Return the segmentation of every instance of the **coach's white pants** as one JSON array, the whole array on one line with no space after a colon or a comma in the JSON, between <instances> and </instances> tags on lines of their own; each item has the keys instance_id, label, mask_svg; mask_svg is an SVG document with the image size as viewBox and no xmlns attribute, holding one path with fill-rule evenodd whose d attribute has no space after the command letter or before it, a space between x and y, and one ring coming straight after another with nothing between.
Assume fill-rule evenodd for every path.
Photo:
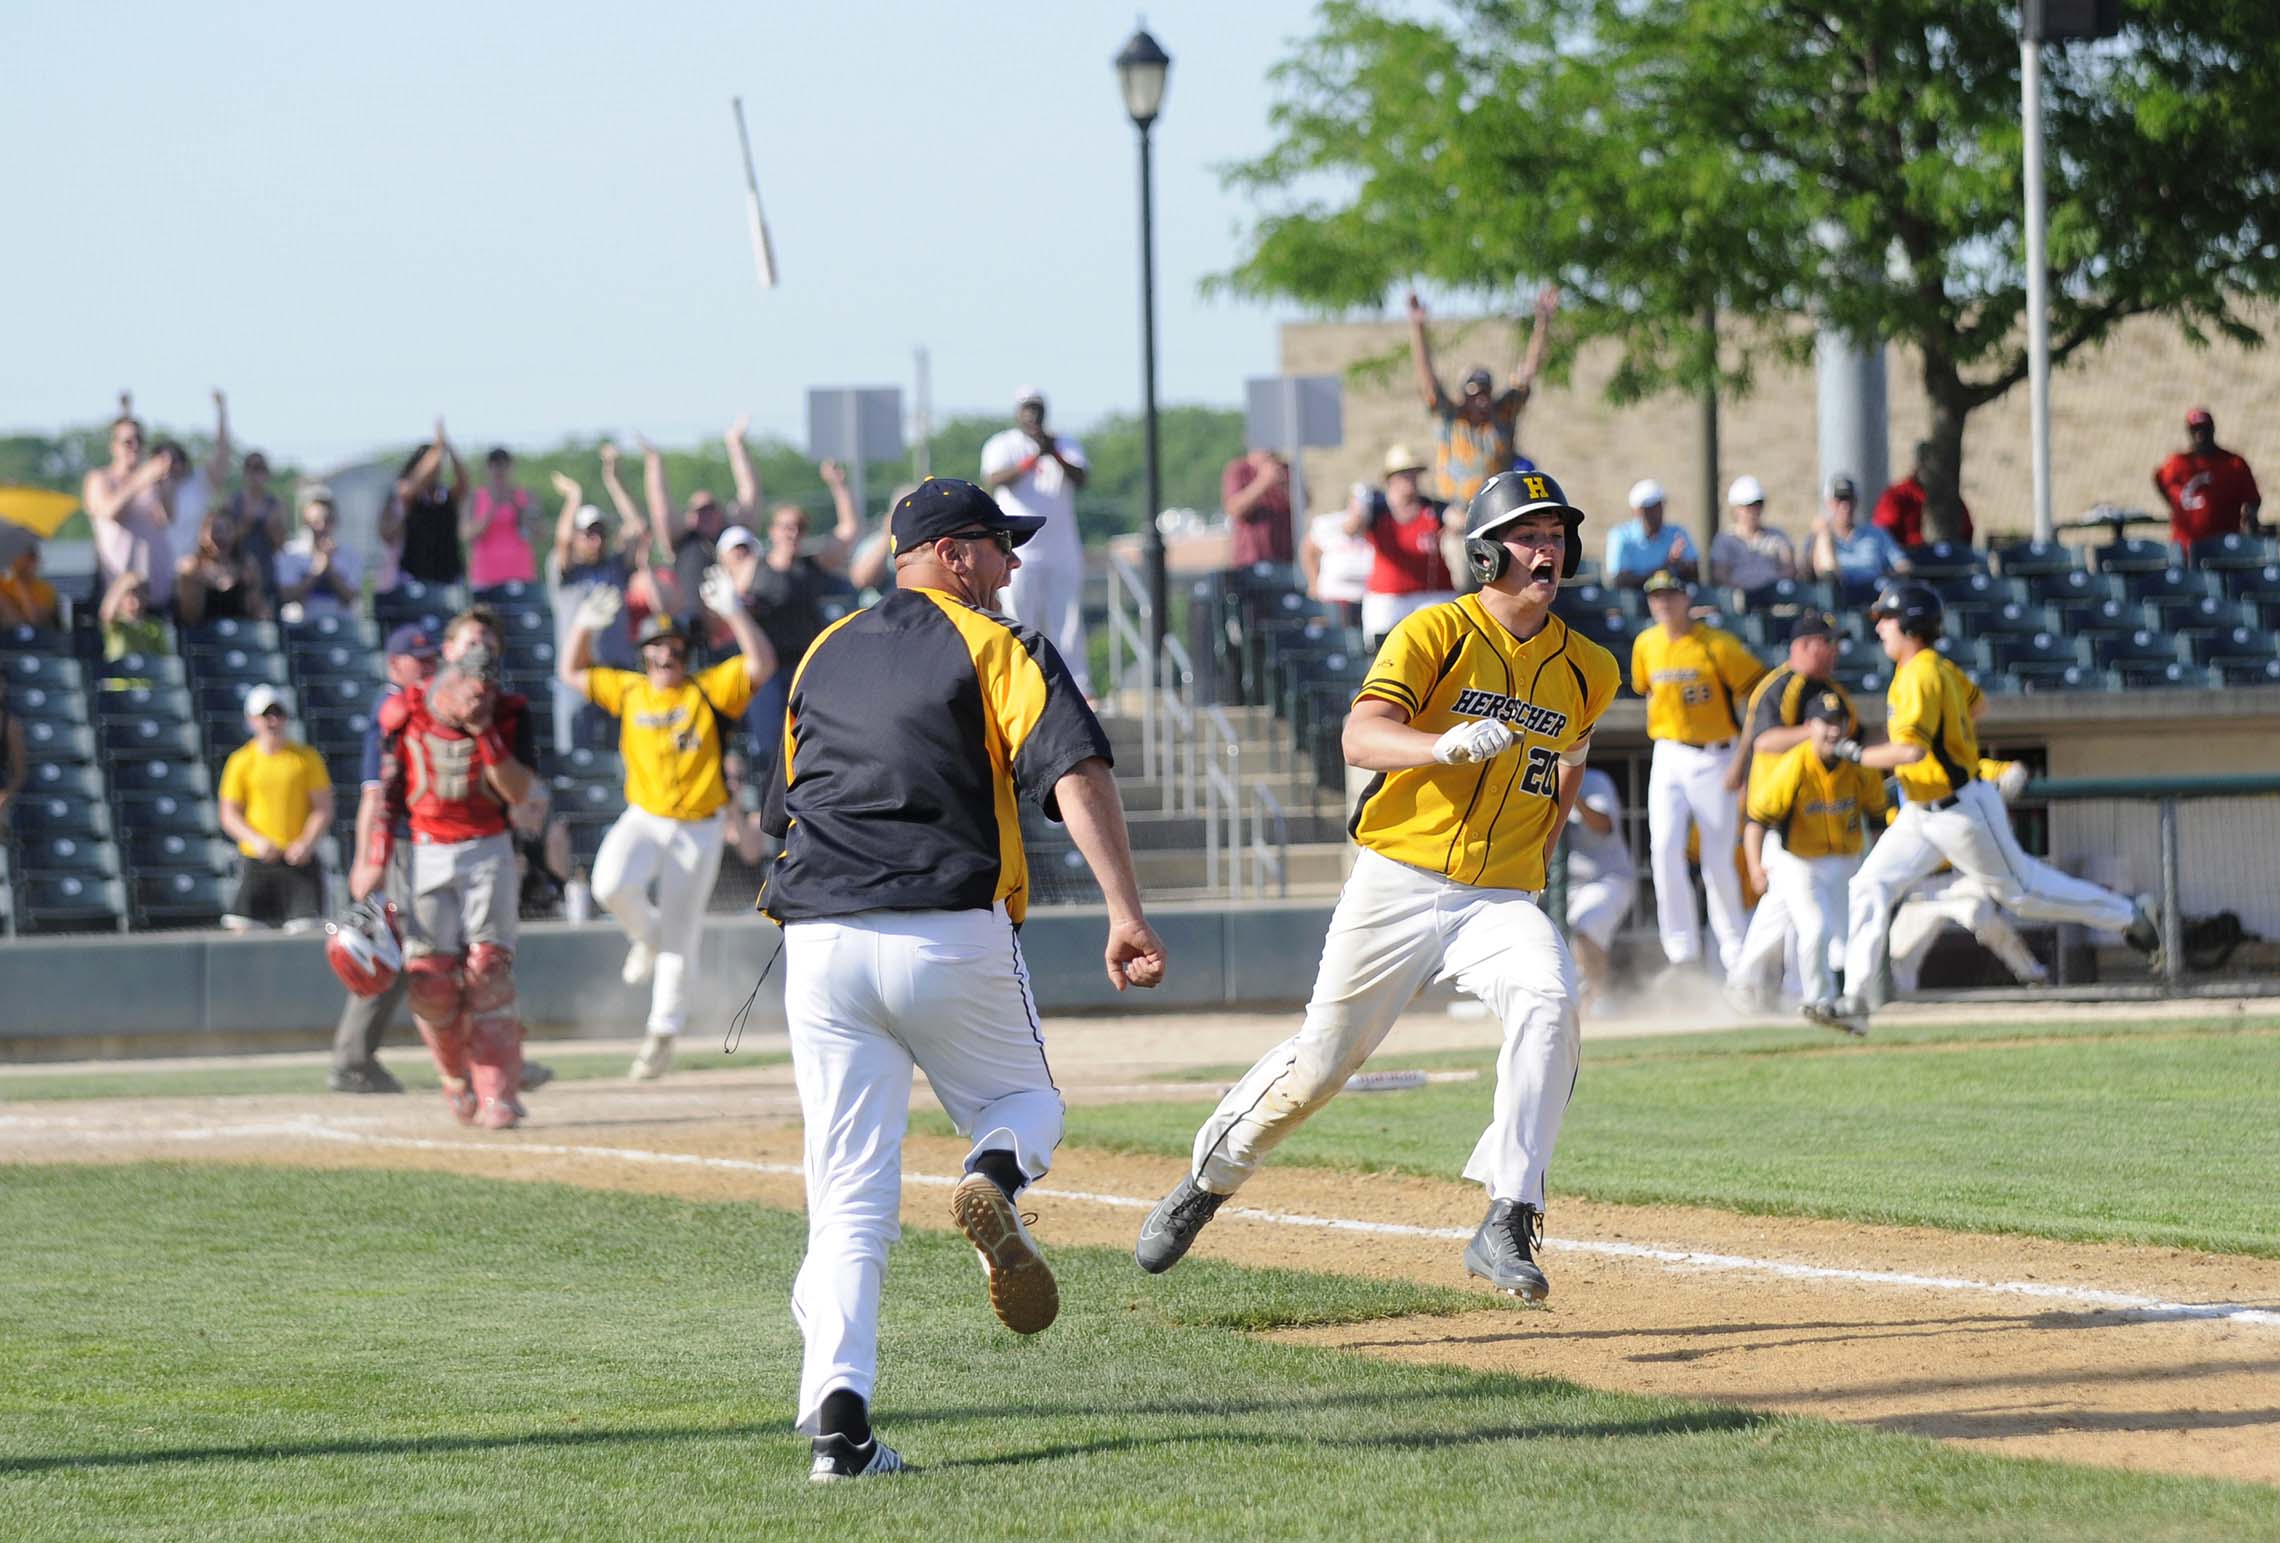
<instances>
[{"instance_id":1,"label":"coach's white pants","mask_svg":"<svg viewBox=\"0 0 2280 1543\"><path fill-rule=\"evenodd\" d=\"M2069 875L2022 852L1995 786L1977 778L1964 786L1954 804L1938 812L1916 802L1906 805L1863 863L1850 888L1850 924L1845 971L1847 994L1867 1001L1884 966L1894 912L1901 896L1946 860L1960 875L1979 881L1991 902L2025 919L2074 923L2110 933L2125 930L2135 915L2131 900Z\"/></svg>"},{"instance_id":2,"label":"coach's white pants","mask_svg":"<svg viewBox=\"0 0 2280 1543\"><path fill-rule=\"evenodd\" d=\"M1572 875L1567 893L1566 921L1570 932L1588 938L1603 950L1608 949L1630 908L1635 884L1633 873L1623 873L1576 882Z\"/></svg>"},{"instance_id":3,"label":"coach's white pants","mask_svg":"<svg viewBox=\"0 0 2280 1543\"><path fill-rule=\"evenodd\" d=\"M1950 872L1912 887L1894 913L1890 934L1890 947L1895 985L1905 993L1917 989L1924 957L1945 927L1957 926L1996 955L2023 985L2045 981L2049 975L1981 881Z\"/></svg>"},{"instance_id":4,"label":"coach's white pants","mask_svg":"<svg viewBox=\"0 0 2280 1543\"><path fill-rule=\"evenodd\" d=\"M1081 554L1023 552L1023 565L1013 573L1002 595L1006 612L1052 641L1082 691L1090 697L1088 657L1082 612L1084 572Z\"/></svg>"},{"instance_id":5,"label":"coach's white pants","mask_svg":"<svg viewBox=\"0 0 2280 1543\"><path fill-rule=\"evenodd\" d=\"M1769 834L1761 851L1768 887L1753 916L1743 950L1730 980L1747 988L1768 985L1779 979L1789 937L1793 935L1803 997L1808 1002L1828 1001L1837 994L1831 947L1841 938L1848 912L1848 884L1861 862L1857 855L1802 858L1791 854Z\"/></svg>"},{"instance_id":6,"label":"coach's white pants","mask_svg":"<svg viewBox=\"0 0 2280 1543\"><path fill-rule=\"evenodd\" d=\"M870 912L826 921L792 922L784 928L785 1007L805 1133L808 1246L791 1302L805 1344L797 1428L813 1436L825 1395L844 1388L870 1401L876 1373L878 1308L887 1248L899 1236L900 1164L915 1063L973 1153L1010 1150L1032 1181L1046 1172L1063 1130L1063 1104L1048 1069L1027 969L1003 906L991 911Z\"/></svg>"},{"instance_id":7,"label":"coach's white pants","mask_svg":"<svg viewBox=\"0 0 2280 1543\"><path fill-rule=\"evenodd\" d=\"M687 1019L689 984L698 960L705 909L722 859L725 825L719 812L703 820L683 822L629 806L610 829L597 853L591 877L592 894L617 917L630 939L647 944L655 951L652 1003L646 1027L650 1033L677 1035ZM654 878L658 897L652 905L647 890Z\"/></svg>"},{"instance_id":8,"label":"coach's white pants","mask_svg":"<svg viewBox=\"0 0 2280 1543\"><path fill-rule=\"evenodd\" d=\"M1687 840L1690 824L1699 830L1699 863L1709 901L1710 923L1721 971L1730 972L1740 955L1746 918L1734 855L1740 820L1740 796L1723 785L1729 752L1660 739L1653 746L1648 797L1651 858L1657 898L1659 931L1667 960L1680 965L1702 956L1701 919L1688 873Z\"/></svg>"},{"instance_id":9,"label":"coach's white pants","mask_svg":"<svg viewBox=\"0 0 2280 1543\"><path fill-rule=\"evenodd\" d=\"M1221 1103L1196 1137L1192 1166L1202 1188L1233 1194L1272 1149L1341 1090L1425 984L1447 978L1484 1003L1505 1028L1491 1118L1463 1172L1496 1197L1543 1206L1544 1180L1577 1073L1580 1046L1575 968L1559 933L1531 896L1522 891L1471 886L1413 869L1363 850L1334 909L1310 1003L1298 1034L1263 1056Z\"/></svg>"}]
</instances>

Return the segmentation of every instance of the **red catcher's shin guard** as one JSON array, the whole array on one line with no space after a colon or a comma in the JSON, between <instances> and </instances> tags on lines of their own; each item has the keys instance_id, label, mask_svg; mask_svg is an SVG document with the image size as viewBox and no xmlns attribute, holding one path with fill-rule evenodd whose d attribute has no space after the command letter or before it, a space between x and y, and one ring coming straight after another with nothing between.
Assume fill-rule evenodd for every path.
<instances>
[{"instance_id":1,"label":"red catcher's shin guard","mask_svg":"<svg viewBox=\"0 0 2280 1543\"><path fill-rule=\"evenodd\" d=\"M440 1074L449 1082L464 1082L469 1076L468 1045L461 960L457 955L428 954L414 958L407 966L408 994L416 1026L431 1053Z\"/></svg>"},{"instance_id":2,"label":"red catcher's shin guard","mask_svg":"<svg viewBox=\"0 0 2280 1543\"><path fill-rule=\"evenodd\" d=\"M490 944L478 943L469 952L466 976L466 999L475 1090L484 1103L516 1104L520 1089L523 1032L512 978L512 952Z\"/></svg>"}]
</instances>

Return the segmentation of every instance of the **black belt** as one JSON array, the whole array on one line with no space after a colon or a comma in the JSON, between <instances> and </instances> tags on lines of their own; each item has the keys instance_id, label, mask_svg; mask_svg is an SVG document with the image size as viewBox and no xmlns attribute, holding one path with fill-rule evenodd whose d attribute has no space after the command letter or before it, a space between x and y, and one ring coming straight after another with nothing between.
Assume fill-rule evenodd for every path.
<instances>
[{"instance_id":1,"label":"black belt","mask_svg":"<svg viewBox=\"0 0 2280 1543\"><path fill-rule=\"evenodd\" d=\"M1923 802L1920 806L1931 812L1941 812L1956 806L1960 800L1960 791L1939 799Z\"/></svg>"},{"instance_id":2,"label":"black belt","mask_svg":"<svg viewBox=\"0 0 2280 1543\"><path fill-rule=\"evenodd\" d=\"M1726 741L1710 744L1698 744L1694 742L1682 742L1693 748L1712 753L1719 753L1729 751L1732 747L1734 740L1730 739Z\"/></svg>"}]
</instances>

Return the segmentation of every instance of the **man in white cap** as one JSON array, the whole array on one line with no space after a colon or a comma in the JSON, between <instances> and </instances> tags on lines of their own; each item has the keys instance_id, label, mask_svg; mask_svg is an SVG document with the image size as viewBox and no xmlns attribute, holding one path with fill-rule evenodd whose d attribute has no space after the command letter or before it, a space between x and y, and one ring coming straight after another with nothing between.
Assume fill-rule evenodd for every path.
<instances>
[{"instance_id":1,"label":"man in white cap","mask_svg":"<svg viewBox=\"0 0 2280 1543\"><path fill-rule=\"evenodd\" d=\"M1729 523L1711 542L1709 553L1712 584L1747 591L1757 591L1796 575L1796 553L1789 536L1762 524L1767 496L1758 478L1745 474L1735 479L1728 492Z\"/></svg>"},{"instance_id":2,"label":"man in white cap","mask_svg":"<svg viewBox=\"0 0 2280 1543\"><path fill-rule=\"evenodd\" d=\"M1000 602L1007 614L1053 641L1086 698L1092 698L1081 606L1085 561L1074 508L1074 494L1086 485L1090 467L1080 442L1049 430L1045 399L1035 386L1021 386L1016 393L1017 426L998 433L985 443L981 457L982 482L1008 515L1040 518L1045 522L1027 544Z\"/></svg>"},{"instance_id":3,"label":"man in white cap","mask_svg":"<svg viewBox=\"0 0 2280 1543\"><path fill-rule=\"evenodd\" d=\"M581 608L590 594L606 589L622 603L649 541L649 527L629 500L621 503L621 525L613 541L602 509L584 501L580 483L558 471L551 482L562 502L544 572L554 608L556 658L567 658ZM561 755L579 747L598 749L614 746L618 729L608 716L559 680L555 685L553 724L556 750ZM633 670L641 667L628 622L622 616L591 637L593 662L609 668ZM614 482L614 470L604 476Z\"/></svg>"},{"instance_id":4,"label":"man in white cap","mask_svg":"<svg viewBox=\"0 0 2280 1543\"><path fill-rule=\"evenodd\" d=\"M275 686L257 685L247 694L244 713L254 736L229 756L218 789L222 830L237 841L242 860L238 889L222 925L236 933L274 926L297 932L316 925L324 911L324 874L314 852L329 827L333 812L332 784L321 756L312 748L286 737L288 715L283 695Z\"/></svg>"},{"instance_id":5,"label":"man in white cap","mask_svg":"<svg viewBox=\"0 0 2280 1543\"><path fill-rule=\"evenodd\" d=\"M1627 501L1635 517L1611 531L1606 544L1604 564L1606 582L1625 588L1640 589L1652 575L1662 571L1689 585L1698 577L1698 558L1693 543L1682 528L1666 523L1665 492L1657 480L1640 479L1631 487Z\"/></svg>"}]
</instances>

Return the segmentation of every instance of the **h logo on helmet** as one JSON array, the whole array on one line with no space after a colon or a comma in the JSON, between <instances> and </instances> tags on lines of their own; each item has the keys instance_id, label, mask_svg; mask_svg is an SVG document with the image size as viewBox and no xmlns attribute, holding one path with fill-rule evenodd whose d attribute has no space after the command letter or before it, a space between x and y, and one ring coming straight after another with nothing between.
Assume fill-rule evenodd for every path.
<instances>
[{"instance_id":1,"label":"h logo on helmet","mask_svg":"<svg viewBox=\"0 0 2280 1543\"><path fill-rule=\"evenodd\" d=\"M1527 474L1524 478L1524 484L1531 499L1540 500L1549 496L1545 477L1534 474Z\"/></svg>"}]
</instances>

